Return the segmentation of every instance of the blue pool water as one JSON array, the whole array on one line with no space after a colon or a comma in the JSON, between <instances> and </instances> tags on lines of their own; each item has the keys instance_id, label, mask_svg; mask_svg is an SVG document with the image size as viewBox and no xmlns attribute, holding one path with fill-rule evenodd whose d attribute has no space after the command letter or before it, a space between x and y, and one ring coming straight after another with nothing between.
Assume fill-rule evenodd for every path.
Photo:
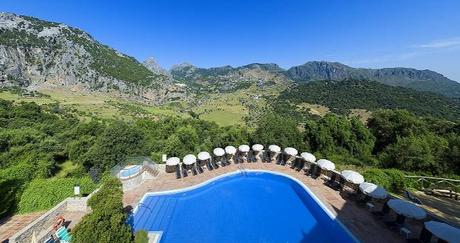
<instances>
[{"instance_id":1,"label":"blue pool water","mask_svg":"<svg viewBox=\"0 0 460 243\"><path fill-rule=\"evenodd\" d=\"M120 176L123 178L131 177L131 176L135 175L140 172L141 167L140 165L137 165L133 166L127 167L120 171Z\"/></svg>"},{"instance_id":2,"label":"blue pool water","mask_svg":"<svg viewBox=\"0 0 460 243\"><path fill-rule=\"evenodd\" d=\"M161 242L313 242L354 242L353 238L338 221L334 220L302 185L290 178L282 175L265 172L238 172L220 178L191 190L151 195L146 195L135 210L130 220L134 230L163 231Z\"/></svg>"}]
</instances>

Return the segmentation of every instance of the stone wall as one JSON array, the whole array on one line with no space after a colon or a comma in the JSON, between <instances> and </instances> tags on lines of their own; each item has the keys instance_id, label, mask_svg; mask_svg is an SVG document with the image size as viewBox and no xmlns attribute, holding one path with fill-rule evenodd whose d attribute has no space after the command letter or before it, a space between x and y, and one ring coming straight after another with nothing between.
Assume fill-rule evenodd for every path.
<instances>
[{"instance_id":1,"label":"stone wall","mask_svg":"<svg viewBox=\"0 0 460 243\"><path fill-rule=\"evenodd\" d=\"M11 243L21 243L30 242L34 231L36 234L36 239L40 242L44 241L48 237L57 216L64 214L64 212L88 212L89 210L87 205L87 201L90 196L86 197L78 198L68 198L63 201L47 212L34 221L11 237L9 241Z\"/></svg>"}]
</instances>

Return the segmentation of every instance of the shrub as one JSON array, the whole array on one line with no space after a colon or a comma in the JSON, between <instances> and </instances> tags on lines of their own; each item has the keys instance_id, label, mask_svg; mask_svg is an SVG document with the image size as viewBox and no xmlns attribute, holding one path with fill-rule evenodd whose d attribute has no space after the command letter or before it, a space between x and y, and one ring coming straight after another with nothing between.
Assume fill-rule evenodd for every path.
<instances>
[{"instance_id":1,"label":"shrub","mask_svg":"<svg viewBox=\"0 0 460 243\"><path fill-rule=\"evenodd\" d=\"M402 191L406 188L406 182L405 175L403 172L396 169L383 169L371 168L373 169L366 170L363 175L367 181L374 183L383 187L387 190L391 192L398 193Z\"/></svg>"},{"instance_id":2,"label":"shrub","mask_svg":"<svg viewBox=\"0 0 460 243\"><path fill-rule=\"evenodd\" d=\"M115 177L104 182L99 191L98 191L92 196L88 202L93 211L89 214L83 217L82 221L73 229L73 242L80 242L84 243L89 242L99 242L103 243L116 242L132 242L133 236L130 228L126 223L127 217L124 211L122 201L123 193L121 188L121 184Z\"/></svg>"},{"instance_id":3,"label":"shrub","mask_svg":"<svg viewBox=\"0 0 460 243\"><path fill-rule=\"evenodd\" d=\"M89 177L84 177L80 179L74 178L35 179L29 183L21 197L19 203L19 212L22 213L45 210L51 208L66 198L74 195L73 193L73 189L76 184L79 184L81 189L81 194L88 194L95 190L96 186Z\"/></svg>"},{"instance_id":4,"label":"shrub","mask_svg":"<svg viewBox=\"0 0 460 243\"><path fill-rule=\"evenodd\" d=\"M135 232L135 238L134 242L137 243L147 243L148 241L148 235L146 231L142 230Z\"/></svg>"}]
</instances>

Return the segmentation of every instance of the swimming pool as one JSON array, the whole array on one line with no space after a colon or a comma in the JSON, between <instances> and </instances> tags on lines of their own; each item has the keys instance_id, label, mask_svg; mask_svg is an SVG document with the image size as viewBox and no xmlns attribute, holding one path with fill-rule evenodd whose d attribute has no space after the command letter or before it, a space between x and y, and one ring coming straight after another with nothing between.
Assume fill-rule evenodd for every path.
<instances>
[{"instance_id":1,"label":"swimming pool","mask_svg":"<svg viewBox=\"0 0 460 243\"><path fill-rule=\"evenodd\" d=\"M133 166L128 166L124 168L119 172L119 176L121 179L125 179L133 176L138 174L140 172L141 166L139 165L131 165Z\"/></svg>"},{"instance_id":2,"label":"swimming pool","mask_svg":"<svg viewBox=\"0 0 460 243\"><path fill-rule=\"evenodd\" d=\"M146 194L136 208L130 219L130 223L134 230L163 231L161 242L355 242L354 238L342 225L305 186L293 178L283 174L265 171L238 171L221 176L194 187L180 190Z\"/></svg>"}]
</instances>

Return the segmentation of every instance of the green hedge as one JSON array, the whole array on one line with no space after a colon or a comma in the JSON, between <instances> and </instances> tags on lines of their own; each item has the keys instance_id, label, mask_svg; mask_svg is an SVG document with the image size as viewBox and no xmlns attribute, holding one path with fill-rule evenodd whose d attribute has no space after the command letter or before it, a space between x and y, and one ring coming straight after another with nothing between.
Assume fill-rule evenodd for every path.
<instances>
[{"instance_id":1,"label":"green hedge","mask_svg":"<svg viewBox=\"0 0 460 243\"><path fill-rule=\"evenodd\" d=\"M25 213L50 209L66 198L74 195L74 191L73 189L75 184L79 184L82 195L90 193L96 189L97 185L91 181L90 177L84 177L80 179L74 178L34 179L25 189L19 201L19 213Z\"/></svg>"},{"instance_id":2,"label":"green hedge","mask_svg":"<svg viewBox=\"0 0 460 243\"><path fill-rule=\"evenodd\" d=\"M123 194L120 181L116 178L112 178L104 181L100 189L88 200L88 204L91 208L92 212L83 217L82 221L72 230L73 242L77 243L98 242L102 243L121 242L129 243L133 241L133 237L130 226L126 224L127 215L123 208L122 197L123 199Z\"/></svg>"},{"instance_id":3,"label":"green hedge","mask_svg":"<svg viewBox=\"0 0 460 243\"><path fill-rule=\"evenodd\" d=\"M395 169L381 169L374 168L364 171L363 175L366 181L374 183L383 187L387 190L391 192L398 193L403 191L407 186L405 175L402 171Z\"/></svg>"},{"instance_id":4,"label":"green hedge","mask_svg":"<svg viewBox=\"0 0 460 243\"><path fill-rule=\"evenodd\" d=\"M134 242L137 243L148 243L148 233L144 230L140 230L135 233L135 238Z\"/></svg>"}]
</instances>

